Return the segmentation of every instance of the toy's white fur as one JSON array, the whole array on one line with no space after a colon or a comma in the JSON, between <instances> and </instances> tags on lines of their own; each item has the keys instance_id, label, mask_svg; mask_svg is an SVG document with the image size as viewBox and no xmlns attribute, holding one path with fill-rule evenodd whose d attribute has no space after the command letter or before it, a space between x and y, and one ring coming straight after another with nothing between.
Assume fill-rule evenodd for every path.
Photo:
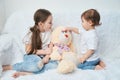
<instances>
[{"instance_id":1,"label":"toy's white fur","mask_svg":"<svg viewBox=\"0 0 120 80\"><path fill-rule=\"evenodd\" d=\"M52 43L54 44L58 43L57 44L67 45L68 46L70 50L67 51L63 50L61 54L60 54L59 50L58 52L59 48L58 46L54 46L53 48L53 52L50 57L51 57L52 60L58 60L59 62L57 69L58 72L61 73L68 73L72 72L76 69L77 61L77 57L76 53L75 53L71 50L73 50L73 47L71 47L72 45L72 34L69 32L65 32L63 31L65 27L58 27L53 31L52 36Z\"/></svg>"}]
</instances>

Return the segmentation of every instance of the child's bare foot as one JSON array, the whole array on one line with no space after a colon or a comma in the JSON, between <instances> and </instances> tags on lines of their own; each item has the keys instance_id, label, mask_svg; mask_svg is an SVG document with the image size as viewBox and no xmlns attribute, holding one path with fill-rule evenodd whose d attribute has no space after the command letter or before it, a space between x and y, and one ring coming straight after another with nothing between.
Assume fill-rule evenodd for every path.
<instances>
[{"instance_id":1,"label":"child's bare foot","mask_svg":"<svg viewBox=\"0 0 120 80\"><path fill-rule=\"evenodd\" d=\"M13 75L14 78L16 78L20 76L21 75L20 72L15 72Z\"/></svg>"},{"instance_id":2,"label":"child's bare foot","mask_svg":"<svg viewBox=\"0 0 120 80\"><path fill-rule=\"evenodd\" d=\"M33 73L25 72L15 72L13 75L14 78L16 78L20 76L29 75Z\"/></svg>"},{"instance_id":3,"label":"child's bare foot","mask_svg":"<svg viewBox=\"0 0 120 80\"><path fill-rule=\"evenodd\" d=\"M102 68L105 68L105 63L102 61L100 61L99 64Z\"/></svg>"},{"instance_id":4,"label":"child's bare foot","mask_svg":"<svg viewBox=\"0 0 120 80\"><path fill-rule=\"evenodd\" d=\"M44 66L45 62L43 60L38 62L38 67L41 68Z\"/></svg>"},{"instance_id":5,"label":"child's bare foot","mask_svg":"<svg viewBox=\"0 0 120 80\"><path fill-rule=\"evenodd\" d=\"M96 65L95 70L102 70L104 68L100 66L101 65Z\"/></svg>"},{"instance_id":6,"label":"child's bare foot","mask_svg":"<svg viewBox=\"0 0 120 80\"><path fill-rule=\"evenodd\" d=\"M12 66L10 65L4 65L2 66L3 70L4 71L13 69L12 68Z\"/></svg>"}]
</instances>

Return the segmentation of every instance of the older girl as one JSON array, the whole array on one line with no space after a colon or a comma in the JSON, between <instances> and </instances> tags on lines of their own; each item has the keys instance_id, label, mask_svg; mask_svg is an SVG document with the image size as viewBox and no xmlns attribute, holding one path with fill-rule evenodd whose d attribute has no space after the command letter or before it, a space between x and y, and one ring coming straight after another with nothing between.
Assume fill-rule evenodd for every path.
<instances>
[{"instance_id":1,"label":"older girl","mask_svg":"<svg viewBox=\"0 0 120 80\"><path fill-rule=\"evenodd\" d=\"M55 68L57 67L57 63L56 61L52 61L50 60L49 62L49 55L51 54L52 50L52 43L50 43L50 39L52 23L52 14L47 10L43 9L39 9L35 12L34 17L34 22L35 22L34 26L30 28L30 30L27 34L24 39L24 44L25 42L26 49L25 49L27 54L24 55L24 59L23 62L19 63L17 63L11 66L12 65L7 65L3 66L3 70L8 70L12 69L18 71L20 71L15 73L14 73L13 77L17 77L21 75L25 75L30 74L44 72L46 70L50 69Z\"/></svg>"}]
</instances>

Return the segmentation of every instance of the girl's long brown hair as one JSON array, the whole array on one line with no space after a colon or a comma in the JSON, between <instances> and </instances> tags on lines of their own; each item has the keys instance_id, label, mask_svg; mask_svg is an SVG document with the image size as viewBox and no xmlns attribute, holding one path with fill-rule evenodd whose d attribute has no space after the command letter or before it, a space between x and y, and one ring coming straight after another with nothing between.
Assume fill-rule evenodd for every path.
<instances>
[{"instance_id":1,"label":"girl's long brown hair","mask_svg":"<svg viewBox=\"0 0 120 80\"><path fill-rule=\"evenodd\" d=\"M44 23L51 14L48 10L43 9L39 9L35 12L34 17L34 22L35 22L34 26L30 28L31 33L32 31L31 42L31 49L29 53L27 54L36 54L36 53L38 49L42 49L42 43L40 35L40 30L39 29L41 28L38 28L38 24L39 22L43 22Z\"/></svg>"}]
</instances>

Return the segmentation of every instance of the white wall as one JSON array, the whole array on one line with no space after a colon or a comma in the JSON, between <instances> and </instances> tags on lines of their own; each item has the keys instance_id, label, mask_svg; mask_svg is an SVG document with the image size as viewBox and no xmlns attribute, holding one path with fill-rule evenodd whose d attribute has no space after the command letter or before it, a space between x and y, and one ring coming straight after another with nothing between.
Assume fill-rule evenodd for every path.
<instances>
[{"instance_id":1,"label":"white wall","mask_svg":"<svg viewBox=\"0 0 120 80\"><path fill-rule=\"evenodd\" d=\"M0 8L0 14L1 14L0 17L2 16L2 20L1 22L0 20L0 24L3 24L4 23L4 19L6 17L7 18L14 12L18 10L25 10L27 11L32 10L34 11L39 8L45 8L49 10L53 13L56 12L54 13L58 12L62 12L66 13L67 11L67 13L79 11L81 12L82 11L90 8L94 8L98 10L105 11L115 11L115 12L119 11L120 7L119 5L120 1L120 0L4 0L0 0L1 1L2 1L2 3L0 2L0 6L4 6L3 3L3 1L5 1L5 17L4 16L3 18L4 14L4 10L3 10L4 8ZM1 10L2 9L2 12Z\"/></svg>"},{"instance_id":2,"label":"white wall","mask_svg":"<svg viewBox=\"0 0 120 80\"><path fill-rule=\"evenodd\" d=\"M5 19L5 9L4 0L0 0L0 33L4 25Z\"/></svg>"}]
</instances>

